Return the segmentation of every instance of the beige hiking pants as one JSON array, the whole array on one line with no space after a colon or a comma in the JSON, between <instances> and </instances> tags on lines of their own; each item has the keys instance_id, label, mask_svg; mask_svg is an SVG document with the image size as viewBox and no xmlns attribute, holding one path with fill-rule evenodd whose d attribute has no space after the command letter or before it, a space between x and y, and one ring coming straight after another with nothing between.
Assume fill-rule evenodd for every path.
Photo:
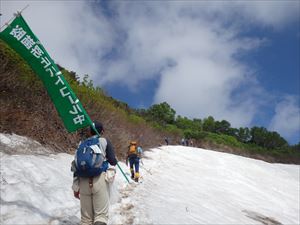
<instances>
[{"instance_id":1,"label":"beige hiking pants","mask_svg":"<svg viewBox=\"0 0 300 225\"><path fill-rule=\"evenodd\" d=\"M108 184L105 180L105 171L100 176L94 177L92 181L92 186L89 184L91 183L90 178L80 178L79 183L80 193L81 215L81 225L92 225L97 221L101 222L108 223L108 219L109 197L109 188Z\"/></svg>"}]
</instances>

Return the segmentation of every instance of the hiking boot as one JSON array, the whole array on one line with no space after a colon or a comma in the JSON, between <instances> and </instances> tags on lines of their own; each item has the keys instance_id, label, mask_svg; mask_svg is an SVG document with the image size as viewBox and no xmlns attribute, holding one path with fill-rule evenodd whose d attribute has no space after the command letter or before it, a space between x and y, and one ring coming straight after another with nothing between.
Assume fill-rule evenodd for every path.
<instances>
[{"instance_id":1,"label":"hiking boot","mask_svg":"<svg viewBox=\"0 0 300 225\"><path fill-rule=\"evenodd\" d=\"M103 222L98 221L93 224L95 225L107 225L107 224Z\"/></svg>"},{"instance_id":2,"label":"hiking boot","mask_svg":"<svg viewBox=\"0 0 300 225\"><path fill-rule=\"evenodd\" d=\"M135 182L138 182L140 176L139 172L136 172L134 177L136 178L134 178Z\"/></svg>"}]
</instances>

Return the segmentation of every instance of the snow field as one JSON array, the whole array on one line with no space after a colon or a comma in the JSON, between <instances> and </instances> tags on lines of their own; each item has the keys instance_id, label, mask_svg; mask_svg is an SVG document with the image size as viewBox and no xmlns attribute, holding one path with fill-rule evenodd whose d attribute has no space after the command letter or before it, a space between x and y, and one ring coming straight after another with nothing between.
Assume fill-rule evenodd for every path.
<instances>
[{"instance_id":1,"label":"snow field","mask_svg":"<svg viewBox=\"0 0 300 225\"><path fill-rule=\"evenodd\" d=\"M111 201L109 224L232 224L300 224L299 214L300 208L299 195L300 169L299 165L272 164L261 161L224 153L201 149L179 146L164 146L146 152L141 165L141 182L128 184L118 168L116 178L110 189ZM79 201L73 197L73 193L71 189L72 177L70 166L73 156L68 154L40 154L41 147L37 143L31 144L31 140L17 135L0 134L0 169L1 175L0 224L25 224L78 225L80 221L80 210ZM28 146L36 146L40 150L32 149L28 154L24 154L24 143ZM128 175L130 169L121 161L120 165ZM14 146L14 154L6 154L10 146Z\"/></svg>"}]
</instances>

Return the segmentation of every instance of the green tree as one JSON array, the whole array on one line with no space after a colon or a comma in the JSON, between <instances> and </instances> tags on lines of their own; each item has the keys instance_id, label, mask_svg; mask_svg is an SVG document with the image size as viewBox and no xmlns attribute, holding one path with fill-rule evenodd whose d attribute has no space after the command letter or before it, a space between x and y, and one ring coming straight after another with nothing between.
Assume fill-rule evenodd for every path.
<instances>
[{"instance_id":1,"label":"green tree","mask_svg":"<svg viewBox=\"0 0 300 225\"><path fill-rule=\"evenodd\" d=\"M200 131L202 131L202 120L200 119L193 119L193 125L195 129L195 130Z\"/></svg>"},{"instance_id":2,"label":"green tree","mask_svg":"<svg viewBox=\"0 0 300 225\"><path fill-rule=\"evenodd\" d=\"M231 124L227 121L225 120L221 120L223 121L216 121L215 124L215 132L218 133L229 134L229 131L231 127Z\"/></svg>"},{"instance_id":3,"label":"green tree","mask_svg":"<svg viewBox=\"0 0 300 225\"><path fill-rule=\"evenodd\" d=\"M215 121L213 117L212 116L208 116L210 117L204 119L203 122L202 126L204 131L213 132L215 132Z\"/></svg>"},{"instance_id":4,"label":"green tree","mask_svg":"<svg viewBox=\"0 0 300 225\"><path fill-rule=\"evenodd\" d=\"M237 131L237 132L236 136L239 141L245 143L249 142L251 139L251 134L250 129L246 127L247 128L240 127Z\"/></svg>"},{"instance_id":5,"label":"green tree","mask_svg":"<svg viewBox=\"0 0 300 225\"><path fill-rule=\"evenodd\" d=\"M279 148L285 146L289 145L288 144L286 140L282 137L281 137L279 133L275 132L268 132L266 139L266 144L265 144L267 148Z\"/></svg>"},{"instance_id":6,"label":"green tree","mask_svg":"<svg viewBox=\"0 0 300 225\"><path fill-rule=\"evenodd\" d=\"M179 128L184 130L189 129L196 131L202 130L201 129L201 120L199 119L192 119L194 120L189 119L186 117L181 117L180 115L176 117L175 125Z\"/></svg>"},{"instance_id":7,"label":"green tree","mask_svg":"<svg viewBox=\"0 0 300 225\"><path fill-rule=\"evenodd\" d=\"M237 140L238 138L238 133L239 129L235 128L229 128L227 132L227 136L228 135L235 137Z\"/></svg>"},{"instance_id":8,"label":"green tree","mask_svg":"<svg viewBox=\"0 0 300 225\"><path fill-rule=\"evenodd\" d=\"M299 143L291 146L290 145L291 149L292 149L300 152L300 140Z\"/></svg>"},{"instance_id":9,"label":"green tree","mask_svg":"<svg viewBox=\"0 0 300 225\"><path fill-rule=\"evenodd\" d=\"M147 117L148 117L152 120L157 122L163 125L164 126L167 124L174 124L176 111L170 107L170 105L166 102L162 102L164 103L156 104L152 105L147 111Z\"/></svg>"},{"instance_id":10,"label":"green tree","mask_svg":"<svg viewBox=\"0 0 300 225\"><path fill-rule=\"evenodd\" d=\"M261 127L253 127L251 130L251 142L263 147L271 149L272 148L279 148L287 145L287 141L283 138L276 132L271 132L266 129L267 128Z\"/></svg>"},{"instance_id":11,"label":"green tree","mask_svg":"<svg viewBox=\"0 0 300 225\"><path fill-rule=\"evenodd\" d=\"M264 145L267 134L267 129L263 127L256 127L256 126L251 128L251 142L260 146L266 147Z\"/></svg>"}]
</instances>

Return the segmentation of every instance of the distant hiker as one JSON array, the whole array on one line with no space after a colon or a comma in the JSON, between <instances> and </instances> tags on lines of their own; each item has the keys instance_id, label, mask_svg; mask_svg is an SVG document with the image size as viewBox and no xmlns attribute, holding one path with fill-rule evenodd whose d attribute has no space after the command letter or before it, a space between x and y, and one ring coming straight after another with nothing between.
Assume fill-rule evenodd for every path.
<instances>
[{"instance_id":1,"label":"distant hiker","mask_svg":"<svg viewBox=\"0 0 300 225\"><path fill-rule=\"evenodd\" d=\"M99 137L94 129L96 129L99 134L102 135L104 131L102 123L94 122L94 126L90 127L88 138L80 143L75 155L75 159L72 163L72 167L71 169L74 174L72 189L76 198L80 199L81 211L81 225L106 225L108 222L109 196L109 187L108 183L112 182L115 174L115 168L108 165L116 166L117 162L112 144L107 138Z\"/></svg>"},{"instance_id":2,"label":"distant hiker","mask_svg":"<svg viewBox=\"0 0 300 225\"><path fill-rule=\"evenodd\" d=\"M139 162L141 157L142 151L142 150L141 146L137 146L137 142L135 141L131 141L129 147L128 145L128 149L126 162L127 166L129 161L131 176L131 178L138 182L140 176L139 171Z\"/></svg>"},{"instance_id":3,"label":"distant hiker","mask_svg":"<svg viewBox=\"0 0 300 225\"><path fill-rule=\"evenodd\" d=\"M185 145L185 139L183 137L181 140L181 145Z\"/></svg>"},{"instance_id":4,"label":"distant hiker","mask_svg":"<svg viewBox=\"0 0 300 225\"><path fill-rule=\"evenodd\" d=\"M168 137L165 137L166 146L167 145L169 145L169 141Z\"/></svg>"},{"instance_id":5,"label":"distant hiker","mask_svg":"<svg viewBox=\"0 0 300 225\"><path fill-rule=\"evenodd\" d=\"M189 139L185 139L185 145L188 146L189 146Z\"/></svg>"},{"instance_id":6,"label":"distant hiker","mask_svg":"<svg viewBox=\"0 0 300 225\"><path fill-rule=\"evenodd\" d=\"M194 147L193 146L193 140L191 138L190 142L190 146Z\"/></svg>"}]
</instances>

